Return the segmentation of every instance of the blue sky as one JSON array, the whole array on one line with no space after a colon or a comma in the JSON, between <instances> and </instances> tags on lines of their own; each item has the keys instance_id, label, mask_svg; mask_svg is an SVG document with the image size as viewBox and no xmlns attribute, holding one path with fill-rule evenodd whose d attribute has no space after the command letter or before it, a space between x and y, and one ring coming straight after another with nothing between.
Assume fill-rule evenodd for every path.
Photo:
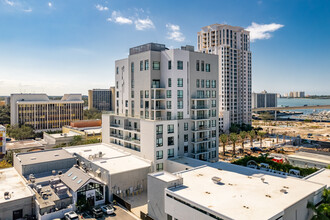
<instances>
[{"instance_id":1,"label":"blue sky","mask_svg":"<svg viewBox=\"0 0 330 220\"><path fill-rule=\"evenodd\" d=\"M223 23L248 28L254 40L251 44L252 57L253 91L258 92L265 89L270 92L284 93L293 90L304 90L308 94L330 94L330 1L278 0L229 0L188 1L132 0L54 0L50 1L38 0L0 0L0 95L8 95L15 92L45 92L52 96L72 92L87 94L87 89L98 88L106 88L114 84L114 60L127 57L130 47L150 42L164 43L172 49L188 44L196 46L197 33L201 27L215 23Z\"/></svg>"}]
</instances>

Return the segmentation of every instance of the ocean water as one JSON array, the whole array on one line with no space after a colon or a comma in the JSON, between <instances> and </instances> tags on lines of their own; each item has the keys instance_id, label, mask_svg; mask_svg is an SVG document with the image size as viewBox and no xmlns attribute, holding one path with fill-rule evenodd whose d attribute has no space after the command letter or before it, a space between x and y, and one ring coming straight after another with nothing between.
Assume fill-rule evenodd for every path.
<instances>
[{"instance_id":1,"label":"ocean water","mask_svg":"<svg viewBox=\"0 0 330 220\"><path fill-rule=\"evenodd\" d=\"M309 105L307 106L316 105L330 105L330 99L309 99L305 98L303 99L285 98L278 98L277 101L278 107L287 106L300 106ZM301 109L297 110L292 110L296 112L301 112L305 114L310 114L314 112L314 110L312 109ZM315 109L315 112L328 111L330 111L330 109Z\"/></svg>"}]
</instances>

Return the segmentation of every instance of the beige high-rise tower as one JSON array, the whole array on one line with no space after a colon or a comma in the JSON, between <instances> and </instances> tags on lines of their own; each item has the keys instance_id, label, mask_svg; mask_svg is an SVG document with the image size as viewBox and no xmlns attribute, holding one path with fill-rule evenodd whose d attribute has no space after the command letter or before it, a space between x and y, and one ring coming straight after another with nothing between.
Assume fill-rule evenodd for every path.
<instances>
[{"instance_id":1,"label":"beige high-rise tower","mask_svg":"<svg viewBox=\"0 0 330 220\"><path fill-rule=\"evenodd\" d=\"M221 24L215 24L203 27L202 27L200 32L198 32L198 51L205 53L220 55L219 56L219 115L230 117L228 119L220 117L220 129L226 132L229 128L231 123L240 124L251 124L251 83L251 61L250 40L249 31L244 30L244 28Z\"/></svg>"}]
</instances>

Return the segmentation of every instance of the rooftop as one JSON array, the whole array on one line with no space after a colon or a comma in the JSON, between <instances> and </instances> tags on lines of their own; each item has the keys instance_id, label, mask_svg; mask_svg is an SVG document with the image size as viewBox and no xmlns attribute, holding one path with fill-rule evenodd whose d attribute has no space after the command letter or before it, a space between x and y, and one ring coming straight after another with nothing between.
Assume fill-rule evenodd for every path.
<instances>
[{"instance_id":1,"label":"rooftop","mask_svg":"<svg viewBox=\"0 0 330 220\"><path fill-rule=\"evenodd\" d=\"M68 137L81 136L81 134L73 131L69 131L68 133L62 133L48 134L50 136L54 138L61 138Z\"/></svg>"},{"instance_id":2,"label":"rooftop","mask_svg":"<svg viewBox=\"0 0 330 220\"><path fill-rule=\"evenodd\" d=\"M330 169L326 169L324 168L304 178L305 179L309 181L323 184L327 185L327 188L330 188Z\"/></svg>"},{"instance_id":3,"label":"rooftop","mask_svg":"<svg viewBox=\"0 0 330 220\"><path fill-rule=\"evenodd\" d=\"M305 160L318 162L328 164L330 164L330 156L328 155L314 153L304 152L297 152L297 153L290 155L288 155L288 158L299 159Z\"/></svg>"},{"instance_id":4,"label":"rooftop","mask_svg":"<svg viewBox=\"0 0 330 220\"><path fill-rule=\"evenodd\" d=\"M70 159L74 157L66 151L62 149L55 149L53 150L48 150L33 152L24 153L20 153L16 154L16 155L22 164L23 165L28 165L42 163L57 160Z\"/></svg>"},{"instance_id":5,"label":"rooftop","mask_svg":"<svg viewBox=\"0 0 330 220\"><path fill-rule=\"evenodd\" d=\"M165 45L164 44L152 43L149 43L141 45L131 48L130 47L129 54L132 55L140 53L147 51L162 51L166 49Z\"/></svg>"},{"instance_id":6,"label":"rooftop","mask_svg":"<svg viewBox=\"0 0 330 220\"><path fill-rule=\"evenodd\" d=\"M148 174L154 177L164 181L165 182L170 182L176 180L177 180L180 178L176 175L172 174L168 172L156 172L158 173L154 173Z\"/></svg>"},{"instance_id":7,"label":"rooftop","mask_svg":"<svg viewBox=\"0 0 330 220\"><path fill-rule=\"evenodd\" d=\"M39 141L33 140L29 140L13 141L7 142L6 146L7 150L15 150L31 148L38 147L44 147L44 144L47 144L43 141Z\"/></svg>"},{"instance_id":8,"label":"rooftop","mask_svg":"<svg viewBox=\"0 0 330 220\"><path fill-rule=\"evenodd\" d=\"M0 172L0 204L3 203L20 199L33 196L33 193L31 189L27 186L22 178L15 169L16 168L11 168L1 169ZM10 193L10 198L5 199L4 195L5 191Z\"/></svg>"},{"instance_id":9,"label":"rooftop","mask_svg":"<svg viewBox=\"0 0 330 220\"><path fill-rule=\"evenodd\" d=\"M98 143L100 144L94 144L63 148L68 152L72 154L76 154L81 156L99 166L107 170L112 174L130 171L143 168L147 168L151 166L150 163L145 160L139 158L135 156L118 149L114 145L108 144ZM98 157L94 158L91 156L95 155L99 155L100 152L102 152L102 157Z\"/></svg>"},{"instance_id":10,"label":"rooftop","mask_svg":"<svg viewBox=\"0 0 330 220\"><path fill-rule=\"evenodd\" d=\"M211 166L203 166L177 173L183 180L183 185L175 188L170 188L165 190L177 197L199 205L210 212L219 216L234 219L263 219L276 218L282 215L283 210L309 195L317 191L322 189L324 185L291 177L283 177L262 172L261 171L222 162L218 162ZM211 179L214 177L220 178L220 182L216 183Z\"/></svg>"}]
</instances>

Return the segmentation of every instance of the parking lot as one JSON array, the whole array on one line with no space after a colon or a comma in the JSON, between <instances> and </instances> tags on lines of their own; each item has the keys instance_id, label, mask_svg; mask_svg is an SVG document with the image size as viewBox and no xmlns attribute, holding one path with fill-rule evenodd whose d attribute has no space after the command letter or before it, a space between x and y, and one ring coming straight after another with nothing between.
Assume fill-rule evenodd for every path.
<instances>
[{"instance_id":1,"label":"parking lot","mask_svg":"<svg viewBox=\"0 0 330 220\"><path fill-rule=\"evenodd\" d=\"M115 214L111 215L105 215L104 213L103 217L96 219L105 220L135 220L140 219L136 217L131 213L130 213L121 207L116 205L115 206ZM82 219L88 219L93 220L96 218L93 218L90 214L84 213L83 214L83 218L79 218ZM79 214L80 216L82 215L80 214Z\"/></svg>"}]
</instances>

